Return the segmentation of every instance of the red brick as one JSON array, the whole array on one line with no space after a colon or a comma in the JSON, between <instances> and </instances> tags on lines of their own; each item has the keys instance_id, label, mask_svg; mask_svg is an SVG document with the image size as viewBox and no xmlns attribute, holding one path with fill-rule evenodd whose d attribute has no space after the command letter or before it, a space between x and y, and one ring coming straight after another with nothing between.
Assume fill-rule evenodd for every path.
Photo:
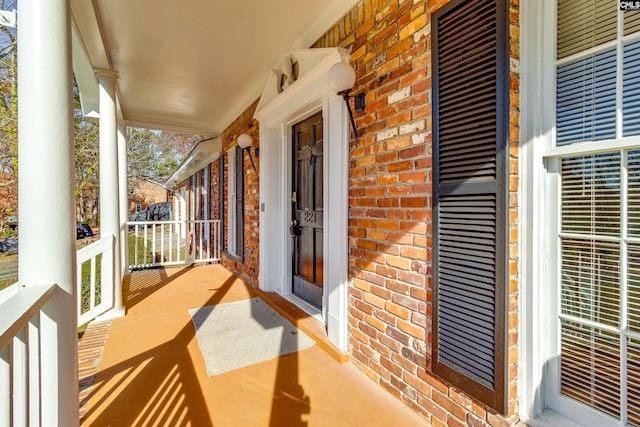
<instances>
[{"instance_id":1,"label":"red brick","mask_svg":"<svg viewBox=\"0 0 640 427\"><path fill-rule=\"evenodd\" d=\"M406 197L401 199L401 201L400 205L403 207L426 207L426 198L422 197Z\"/></svg>"},{"instance_id":2,"label":"red brick","mask_svg":"<svg viewBox=\"0 0 640 427\"><path fill-rule=\"evenodd\" d=\"M406 172L400 174L400 181L404 183L419 182L424 182L426 178L426 176L424 172Z\"/></svg>"},{"instance_id":3,"label":"red brick","mask_svg":"<svg viewBox=\"0 0 640 427\"><path fill-rule=\"evenodd\" d=\"M410 170L412 169L413 165L411 161L402 161L398 162L395 162L388 165L388 168L389 172L398 172Z\"/></svg>"},{"instance_id":4,"label":"red brick","mask_svg":"<svg viewBox=\"0 0 640 427\"><path fill-rule=\"evenodd\" d=\"M451 414L458 418L458 421L462 423L467 417L468 410L455 402L448 396L438 391L433 390L432 397L434 402L441 406L445 409Z\"/></svg>"}]
</instances>

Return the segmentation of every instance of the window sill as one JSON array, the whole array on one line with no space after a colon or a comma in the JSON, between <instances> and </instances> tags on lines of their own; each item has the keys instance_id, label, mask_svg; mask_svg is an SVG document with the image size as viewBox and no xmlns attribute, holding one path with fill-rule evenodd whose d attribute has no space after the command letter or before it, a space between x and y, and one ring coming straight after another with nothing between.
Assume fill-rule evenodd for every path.
<instances>
[{"instance_id":1,"label":"window sill","mask_svg":"<svg viewBox=\"0 0 640 427\"><path fill-rule=\"evenodd\" d=\"M546 409L541 415L535 418L526 420L525 422L528 426L537 427L583 427L582 425L552 410Z\"/></svg>"}]
</instances>

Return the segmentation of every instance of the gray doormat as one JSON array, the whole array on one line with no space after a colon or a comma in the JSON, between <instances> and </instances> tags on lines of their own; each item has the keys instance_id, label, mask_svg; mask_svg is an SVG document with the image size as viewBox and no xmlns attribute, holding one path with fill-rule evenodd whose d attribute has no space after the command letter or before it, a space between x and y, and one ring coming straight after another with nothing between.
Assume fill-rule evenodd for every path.
<instances>
[{"instance_id":1,"label":"gray doormat","mask_svg":"<svg viewBox=\"0 0 640 427\"><path fill-rule=\"evenodd\" d=\"M207 367L208 376L217 375L294 352L306 349L314 345L315 341L302 332L268 305L260 297L234 302L214 305L188 310L195 327L197 340Z\"/></svg>"}]
</instances>

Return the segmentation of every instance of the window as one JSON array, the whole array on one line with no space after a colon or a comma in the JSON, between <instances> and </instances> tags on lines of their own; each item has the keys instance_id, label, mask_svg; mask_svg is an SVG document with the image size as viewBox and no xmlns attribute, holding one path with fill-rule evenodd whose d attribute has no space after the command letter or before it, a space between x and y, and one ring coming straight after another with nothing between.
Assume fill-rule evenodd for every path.
<instances>
[{"instance_id":1,"label":"window","mask_svg":"<svg viewBox=\"0 0 640 427\"><path fill-rule=\"evenodd\" d=\"M606 0L579 1L558 1L557 15L555 139L546 159L548 173L557 177L557 185L549 191L552 204L551 215L556 218L552 231L555 243L550 258L556 262L551 267L556 285L557 308L551 309L558 338L553 352L556 356L552 392L546 401L549 406L569 416L583 413L590 424L640 425L640 14L619 12L618 3ZM594 415L586 408L594 409L603 416Z\"/></svg>"},{"instance_id":2,"label":"window","mask_svg":"<svg viewBox=\"0 0 640 427\"><path fill-rule=\"evenodd\" d=\"M244 202L243 198L244 194L244 158L242 150L238 145L226 152L228 155L228 214L229 221L228 238L228 252L240 259L243 259L244 239Z\"/></svg>"},{"instance_id":3,"label":"window","mask_svg":"<svg viewBox=\"0 0 640 427\"><path fill-rule=\"evenodd\" d=\"M135 213L140 213L141 211L141 206L140 204L136 204L135 207Z\"/></svg>"},{"instance_id":4,"label":"window","mask_svg":"<svg viewBox=\"0 0 640 427\"><path fill-rule=\"evenodd\" d=\"M437 11L432 17L433 75L433 118L434 244L433 276L434 290L434 330L432 360L433 371L445 380L502 413L506 413L506 320L508 196L507 138L509 96L508 91L508 62L507 10L505 3L492 0L453 1Z\"/></svg>"}]
</instances>

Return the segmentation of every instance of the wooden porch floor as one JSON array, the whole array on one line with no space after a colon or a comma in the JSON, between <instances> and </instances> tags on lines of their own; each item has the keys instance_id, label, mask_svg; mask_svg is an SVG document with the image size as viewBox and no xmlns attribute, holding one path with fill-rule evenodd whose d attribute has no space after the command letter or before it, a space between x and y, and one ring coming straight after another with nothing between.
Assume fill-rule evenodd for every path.
<instances>
[{"instance_id":1,"label":"wooden porch floor","mask_svg":"<svg viewBox=\"0 0 640 427\"><path fill-rule=\"evenodd\" d=\"M323 328L317 321L277 296L268 295L269 303L278 305L285 316L294 319L297 325L320 343L309 349L212 377L208 377L188 309L254 297L258 293L220 265L202 267L149 270L132 274L126 279L124 295L127 315L92 329L88 342L80 346L86 353L99 358L94 362L84 357L81 361L81 384L87 385L87 379L82 377L94 373L85 366L97 368L86 406L81 413L81 424L87 426L271 426L427 426L427 422L373 382L349 362L339 363L340 355L329 352ZM104 347L101 357L95 349L103 343Z\"/></svg>"}]
</instances>

